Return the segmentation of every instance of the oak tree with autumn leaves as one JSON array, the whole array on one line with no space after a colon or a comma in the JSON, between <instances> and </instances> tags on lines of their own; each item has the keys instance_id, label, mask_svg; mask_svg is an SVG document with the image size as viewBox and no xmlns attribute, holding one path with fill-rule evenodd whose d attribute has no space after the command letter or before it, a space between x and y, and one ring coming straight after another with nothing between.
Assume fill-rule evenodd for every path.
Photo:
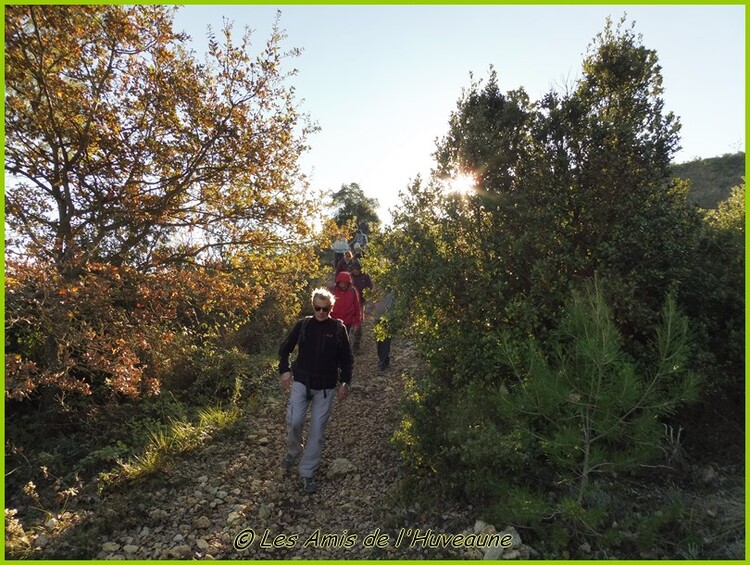
<instances>
[{"instance_id":1,"label":"oak tree with autumn leaves","mask_svg":"<svg viewBox=\"0 0 750 565\"><path fill-rule=\"evenodd\" d=\"M133 397L158 389L168 346L176 339L227 340L265 304L273 304L282 319L290 316L304 278L316 270L308 219L317 204L309 196L298 163L313 127L297 106L285 62L297 53L282 51L283 34L278 21L264 45L256 46L249 30L237 40L229 23L218 35L209 30L209 50L202 62L188 48L186 36L173 30L174 6L54 6L6 6L6 114L6 396L24 399L44 384L47 390L108 391Z\"/></svg>"}]
</instances>

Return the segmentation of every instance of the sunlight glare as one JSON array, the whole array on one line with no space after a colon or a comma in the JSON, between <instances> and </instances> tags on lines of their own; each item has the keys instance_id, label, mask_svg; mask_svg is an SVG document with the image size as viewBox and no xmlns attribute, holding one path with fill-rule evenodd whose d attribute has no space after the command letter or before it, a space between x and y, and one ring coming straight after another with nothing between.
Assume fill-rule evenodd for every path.
<instances>
[{"instance_id":1,"label":"sunlight glare","mask_svg":"<svg viewBox=\"0 0 750 565\"><path fill-rule=\"evenodd\" d=\"M471 174L458 174L455 178L447 180L448 189L448 193L460 195L468 195L474 192L476 188L476 179Z\"/></svg>"}]
</instances>

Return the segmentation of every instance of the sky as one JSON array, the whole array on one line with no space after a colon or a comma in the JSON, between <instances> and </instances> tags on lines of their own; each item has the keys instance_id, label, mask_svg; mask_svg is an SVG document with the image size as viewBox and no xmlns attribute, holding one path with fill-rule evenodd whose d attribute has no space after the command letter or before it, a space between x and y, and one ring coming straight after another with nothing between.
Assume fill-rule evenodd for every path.
<instances>
[{"instance_id":1,"label":"sky","mask_svg":"<svg viewBox=\"0 0 750 565\"><path fill-rule=\"evenodd\" d=\"M303 49L301 56L289 59L287 68L299 71L287 84L294 86L300 107L321 129L309 139L310 150L300 161L313 189L336 191L344 184L358 183L367 196L378 198L380 220L390 222L389 210L399 202L399 195L418 174L427 179L434 164L435 141L447 134L448 121L463 91L475 80L488 78L490 66L495 67L501 92L522 88L535 101L551 90L561 91L579 77L588 45L603 29L608 15L615 23L625 14L647 47L656 51L662 68L665 108L680 118L682 149L674 156L677 163L745 150L745 7L741 5L236 5L184 5L175 16L175 29L189 33L197 56L204 56L208 24L218 33L225 19L233 22L237 37L247 26L254 31L254 46L259 51L268 39L277 10L281 11L280 26L288 34L281 47Z\"/></svg>"}]
</instances>

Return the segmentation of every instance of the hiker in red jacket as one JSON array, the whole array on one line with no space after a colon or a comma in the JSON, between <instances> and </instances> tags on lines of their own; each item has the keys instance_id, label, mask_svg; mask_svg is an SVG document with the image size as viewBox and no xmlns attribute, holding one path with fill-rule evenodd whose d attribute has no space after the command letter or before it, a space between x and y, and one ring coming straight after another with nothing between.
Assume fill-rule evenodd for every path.
<instances>
[{"instance_id":1,"label":"hiker in red jacket","mask_svg":"<svg viewBox=\"0 0 750 565\"><path fill-rule=\"evenodd\" d=\"M346 327L350 337L352 334L352 330L357 328L361 325L362 317L362 311L358 293L352 282L352 277L350 273L346 271L342 271L336 277L336 285L332 290L335 300L331 316L341 320Z\"/></svg>"}]
</instances>

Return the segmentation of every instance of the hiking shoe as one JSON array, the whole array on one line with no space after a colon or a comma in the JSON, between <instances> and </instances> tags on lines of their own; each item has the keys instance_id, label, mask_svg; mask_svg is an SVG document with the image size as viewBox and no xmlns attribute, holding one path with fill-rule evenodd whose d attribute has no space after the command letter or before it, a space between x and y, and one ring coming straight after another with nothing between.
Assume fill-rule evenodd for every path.
<instances>
[{"instance_id":1,"label":"hiking shoe","mask_svg":"<svg viewBox=\"0 0 750 565\"><path fill-rule=\"evenodd\" d=\"M317 490L317 485L314 479L309 477L301 477L302 486L303 490L308 494L314 494Z\"/></svg>"},{"instance_id":2,"label":"hiking shoe","mask_svg":"<svg viewBox=\"0 0 750 565\"><path fill-rule=\"evenodd\" d=\"M281 466L282 470L287 471L291 469L294 465L295 461L295 458L288 454L287 454L283 460L282 459Z\"/></svg>"}]
</instances>

